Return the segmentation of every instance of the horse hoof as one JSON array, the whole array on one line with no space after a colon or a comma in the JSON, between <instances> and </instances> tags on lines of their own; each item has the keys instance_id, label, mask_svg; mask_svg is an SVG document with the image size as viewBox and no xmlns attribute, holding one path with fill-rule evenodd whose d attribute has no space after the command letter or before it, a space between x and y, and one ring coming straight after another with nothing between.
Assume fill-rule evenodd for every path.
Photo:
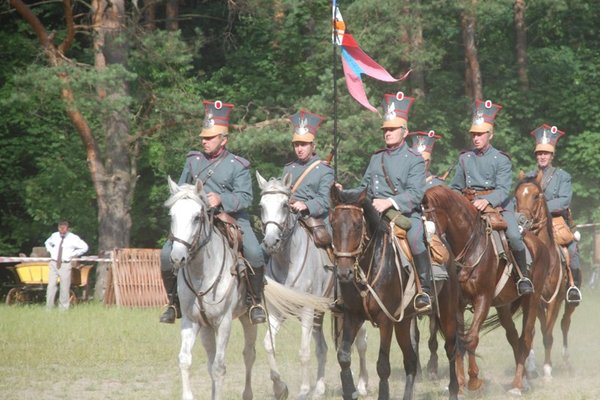
<instances>
[{"instance_id":1,"label":"horse hoof","mask_svg":"<svg viewBox=\"0 0 600 400\"><path fill-rule=\"evenodd\" d=\"M472 392L477 391L482 387L483 382L481 379L477 378L473 379L470 379L467 386L468 390Z\"/></svg>"},{"instance_id":2,"label":"horse hoof","mask_svg":"<svg viewBox=\"0 0 600 400\"><path fill-rule=\"evenodd\" d=\"M363 397L367 396L368 394L367 388L365 383L359 381L358 385L357 386L357 391L360 396Z\"/></svg>"},{"instance_id":3,"label":"horse hoof","mask_svg":"<svg viewBox=\"0 0 600 400\"><path fill-rule=\"evenodd\" d=\"M285 400L288 398L289 392L286 384L285 383L281 381L273 385L273 389L275 398L277 400Z\"/></svg>"},{"instance_id":4,"label":"horse hoof","mask_svg":"<svg viewBox=\"0 0 600 400\"><path fill-rule=\"evenodd\" d=\"M522 392L521 389L517 388L513 388L509 390L508 393L511 397L520 397L522 396Z\"/></svg>"}]
</instances>

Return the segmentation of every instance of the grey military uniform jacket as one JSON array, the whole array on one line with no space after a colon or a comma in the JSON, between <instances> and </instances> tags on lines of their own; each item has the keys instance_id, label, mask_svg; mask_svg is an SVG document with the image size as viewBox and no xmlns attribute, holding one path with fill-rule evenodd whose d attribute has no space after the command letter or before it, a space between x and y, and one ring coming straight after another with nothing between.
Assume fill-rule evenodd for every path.
<instances>
[{"instance_id":1,"label":"grey military uniform jacket","mask_svg":"<svg viewBox=\"0 0 600 400\"><path fill-rule=\"evenodd\" d=\"M428 189L432 187L442 185L447 185L446 181L443 180L436 176L429 173L426 177L426 189Z\"/></svg>"},{"instance_id":2,"label":"grey military uniform jacket","mask_svg":"<svg viewBox=\"0 0 600 400\"><path fill-rule=\"evenodd\" d=\"M425 177L425 165L422 156L404 142L399 146L392 149L380 149L373 154L359 186L347 191L356 193L368 188L368 196L372 199L389 199L394 203L394 207L406 216L417 217L421 215L421 203L426 188ZM390 181L395 190L387 182L382 166L382 161Z\"/></svg>"},{"instance_id":3,"label":"grey military uniform jacket","mask_svg":"<svg viewBox=\"0 0 600 400\"><path fill-rule=\"evenodd\" d=\"M514 207L511 202L512 168L512 164L509 156L490 145L485 151L481 152L474 149L461 153L456 169L456 173L450 185L452 189L461 191L466 188L471 188L477 190L493 190L488 194L476 197L485 199L494 207L501 207L511 209Z\"/></svg>"},{"instance_id":4,"label":"grey military uniform jacket","mask_svg":"<svg viewBox=\"0 0 600 400\"><path fill-rule=\"evenodd\" d=\"M334 180L334 176L332 168L325 162L320 160L317 155L313 155L307 162L302 163L297 160L289 163L284 167L283 175L289 172L291 175L292 186L295 185L299 177L315 162L320 163L310 171L303 179L299 186L293 194L293 198L304 202L308 208L309 216L317 218L326 219L328 215L330 203L329 193Z\"/></svg>"},{"instance_id":5,"label":"grey military uniform jacket","mask_svg":"<svg viewBox=\"0 0 600 400\"><path fill-rule=\"evenodd\" d=\"M572 198L572 187L570 174L562 169L549 166L542 170L543 174L541 184L549 210L553 216L561 215L565 216L566 212L570 205ZM535 177L538 173L538 169L527 174L529 176Z\"/></svg>"},{"instance_id":6,"label":"grey military uniform jacket","mask_svg":"<svg viewBox=\"0 0 600 400\"><path fill-rule=\"evenodd\" d=\"M253 198L252 183L249 169L250 163L245 159L235 155L225 150L220 155L213 159L208 159L204 153L195 151L189 152L179 181L180 185L185 183L193 184L198 180L202 180L206 192L214 192L220 195L222 204L223 211L231 214L236 217L250 206Z\"/></svg>"}]
</instances>

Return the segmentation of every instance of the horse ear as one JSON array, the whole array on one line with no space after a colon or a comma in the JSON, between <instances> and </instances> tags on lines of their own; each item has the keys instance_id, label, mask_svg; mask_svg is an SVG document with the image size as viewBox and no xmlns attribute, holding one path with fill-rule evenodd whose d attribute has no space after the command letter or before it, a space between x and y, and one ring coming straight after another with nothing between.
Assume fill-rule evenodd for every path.
<instances>
[{"instance_id":1,"label":"horse ear","mask_svg":"<svg viewBox=\"0 0 600 400\"><path fill-rule=\"evenodd\" d=\"M176 193L180 190L179 186L174 182L170 176L168 176L168 184L170 191L170 192L172 195Z\"/></svg>"},{"instance_id":2,"label":"horse ear","mask_svg":"<svg viewBox=\"0 0 600 400\"><path fill-rule=\"evenodd\" d=\"M197 193L201 193L203 190L204 186L202 180L198 179L197 178L195 186Z\"/></svg>"},{"instance_id":3,"label":"horse ear","mask_svg":"<svg viewBox=\"0 0 600 400\"><path fill-rule=\"evenodd\" d=\"M256 176L259 187L261 190L264 189L264 188L267 183L266 179L262 177L258 170L256 172Z\"/></svg>"},{"instance_id":4,"label":"horse ear","mask_svg":"<svg viewBox=\"0 0 600 400\"><path fill-rule=\"evenodd\" d=\"M522 170L520 170L518 175L518 179L519 181L523 181L525 177L525 172Z\"/></svg>"},{"instance_id":5,"label":"horse ear","mask_svg":"<svg viewBox=\"0 0 600 400\"><path fill-rule=\"evenodd\" d=\"M287 187L291 187L292 186L291 184L292 176L290 172L288 172L284 175L283 180L283 185Z\"/></svg>"},{"instance_id":6,"label":"horse ear","mask_svg":"<svg viewBox=\"0 0 600 400\"><path fill-rule=\"evenodd\" d=\"M542 170L538 170L537 174L536 175L535 180L538 185L542 185L541 184L543 178L543 174Z\"/></svg>"},{"instance_id":7,"label":"horse ear","mask_svg":"<svg viewBox=\"0 0 600 400\"><path fill-rule=\"evenodd\" d=\"M340 202L339 199L339 190L335 184L335 183L331 186L330 191L330 199L331 207L335 207Z\"/></svg>"}]
</instances>

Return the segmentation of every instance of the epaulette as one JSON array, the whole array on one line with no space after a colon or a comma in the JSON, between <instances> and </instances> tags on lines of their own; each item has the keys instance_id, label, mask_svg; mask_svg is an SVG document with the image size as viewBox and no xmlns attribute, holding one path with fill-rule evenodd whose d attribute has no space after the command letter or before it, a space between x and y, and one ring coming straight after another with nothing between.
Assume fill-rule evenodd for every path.
<instances>
[{"instance_id":1,"label":"epaulette","mask_svg":"<svg viewBox=\"0 0 600 400\"><path fill-rule=\"evenodd\" d=\"M464 149L460 151L459 156L468 152L473 151L470 149Z\"/></svg>"},{"instance_id":2,"label":"epaulette","mask_svg":"<svg viewBox=\"0 0 600 400\"><path fill-rule=\"evenodd\" d=\"M289 166L295 163L297 161L291 161L286 164L285 165L285 166Z\"/></svg>"},{"instance_id":3,"label":"epaulette","mask_svg":"<svg viewBox=\"0 0 600 400\"><path fill-rule=\"evenodd\" d=\"M498 152L504 155L510 160L512 160L512 159L511 155L501 150L497 150L500 151Z\"/></svg>"},{"instance_id":4,"label":"epaulette","mask_svg":"<svg viewBox=\"0 0 600 400\"><path fill-rule=\"evenodd\" d=\"M191 151L187 153L186 158L193 157L203 156L204 158L204 154L202 152L196 151Z\"/></svg>"},{"instance_id":5,"label":"epaulette","mask_svg":"<svg viewBox=\"0 0 600 400\"><path fill-rule=\"evenodd\" d=\"M388 150L387 148L381 148L375 151L374 152L373 154L377 154L382 152Z\"/></svg>"},{"instance_id":6,"label":"epaulette","mask_svg":"<svg viewBox=\"0 0 600 400\"><path fill-rule=\"evenodd\" d=\"M247 160L239 156L235 155L232 157L237 161L245 168L249 168L250 166L250 162Z\"/></svg>"},{"instance_id":7,"label":"epaulette","mask_svg":"<svg viewBox=\"0 0 600 400\"><path fill-rule=\"evenodd\" d=\"M411 153L416 156L421 157L422 157L421 153L417 150L411 147L410 148L409 146L408 151Z\"/></svg>"}]
</instances>

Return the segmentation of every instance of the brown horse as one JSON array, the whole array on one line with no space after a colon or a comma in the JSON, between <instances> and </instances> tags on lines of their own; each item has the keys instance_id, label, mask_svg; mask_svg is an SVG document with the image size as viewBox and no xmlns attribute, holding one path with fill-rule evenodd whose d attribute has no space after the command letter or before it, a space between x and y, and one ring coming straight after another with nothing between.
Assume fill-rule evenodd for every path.
<instances>
[{"instance_id":1,"label":"brown horse","mask_svg":"<svg viewBox=\"0 0 600 400\"><path fill-rule=\"evenodd\" d=\"M341 369L340 374L344 400L356 399L356 391L351 370L351 346L359 329L366 319L378 328L380 333L380 344L377 368L379 379L378 400L389 399L389 378L391 373L389 355L393 331L401 349L406 377L403 400L413 399L418 358L411 340L411 324L415 313L412 304L413 294L409 289L415 274L398 265L393 236L389 231L389 225L382 220L380 215L366 199L366 191L357 196L350 196L338 190L334 185L331 190L331 207L330 220L333 231L333 242L336 272L339 282L339 289L343 303L343 329L341 342L338 348L338 359ZM446 301L440 303L440 325L446 341L445 348L450 365L449 399L458 399L458 382L455 367L455 355L461 343L458 315L458 282L454 279L449 279L445 293Z\"/></svg>"},{"instance_id":2,"label":"brown horse","mask_svg":"<svg viewBox=\"0 0 600 400\"><path fill-rule=\"evenodd\" d=\"M518 211L526 221L525 226L541 240L547 247L549 255L549 269L542 289L540 307L538 312L545 351L545 356L543 370L545 379L552 379L552 368L551 353L553 342L553 328L558 316L561 303L564 302L564 312L561 322L563 341L563 360L570 369L568 354L568 335L572 315L577 304L566 302L566 293L568 282L568 277L565 267L561 261L559 246L555 243L550 215L539 179L541 175L537 177L521 179L515 190L515 197ZM535 364L533 356L531 362Z\"/></svg>"},{"instance_id":3,"label":"brown horse","mask_svg":"<svg viewBox=\"0 0 600 400\"><path fill-rule=\"evenodd\" d=\"M531 348L537 311L540 300L540 290L525 296L519 297L512 279L506 277L506 261L496 255L488 224L484 221L476 208L462 195L444 186L437 186L426 191L423 203L428 219L435 222L437 231L444 239L452 253L456 255L455 261L459 266L459 280L462 293L461 316L468 304L472 305L474 313L471 324L465 336L466 348L469 360L469 380L467 386L468 390L478 390L483 383L479 376L479 369L476 362L475 354L479 341L480 330L492 306L496 308L498 314L492 320L500 323L506 331L506 336L512 348L516 363L516 369L512 385L511 394L520 394L527 386L524 364ZM542 288L548 262L548 253L546 248L536 236L530 233L525 235L524 240L533 257L533 263L530 276L535 288ZM520 308L524 315L520 337L511 316ZM462 357L457 357L457 371L461 388L464 384L464 367ZM503 285L498 283L504 281Z\"/></svg>"}]
</instances>

